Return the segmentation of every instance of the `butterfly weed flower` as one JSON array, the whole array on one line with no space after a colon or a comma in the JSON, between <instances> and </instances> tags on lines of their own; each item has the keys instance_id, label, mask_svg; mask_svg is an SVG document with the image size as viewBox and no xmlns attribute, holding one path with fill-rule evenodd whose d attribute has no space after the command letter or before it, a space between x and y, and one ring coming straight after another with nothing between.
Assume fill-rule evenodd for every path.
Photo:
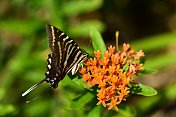
<instances>
[{"instance_id":1,"label":"butterfly weed flower","mask_svg":"<svg viewBox=\"0 0 176 117\"><path fill-rule=\"evenodd\" d=\"M141 50L137 52L136 52L131 48L129 44L124 43L123 46L123 51L117 50L119 51L115 52L115 47L111 46L109 46L107 51L103 53L105 54L104 55L101 59L102 52L99 50L94 52L95 57L93 58L88 59L85 63L85 67L81 68L80 72L83 76L82 80L86 82L87 82L87 87L91 87L96 85L98 86L97 95L98 102L97 105L101 104L105 107L109 106L108 107L108 110L114 108L118 111L118 106L123 100L125 101L130 91L129 87L127 86L130 81L133 81L133 76L137 74L139 70L143 70L143 64L140 63L139 59L144 56L144 52Z\"/></svg>"}]
</instances>

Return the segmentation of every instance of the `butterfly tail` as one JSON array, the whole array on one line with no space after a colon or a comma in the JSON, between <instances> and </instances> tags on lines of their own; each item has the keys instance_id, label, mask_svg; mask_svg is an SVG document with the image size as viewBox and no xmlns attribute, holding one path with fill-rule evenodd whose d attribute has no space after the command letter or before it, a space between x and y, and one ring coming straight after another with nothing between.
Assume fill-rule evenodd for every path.
<instances>
[{"instance_id":1,"label":"butterfly tail","mask_svg":"<svg viewBox=\"0 0 176 117\"><path fill-rule=\"evenodd\" d=\"M23 97L36 88L45 81L47 81L45 79L37 83L31 87L22 94L22 98Z\"/></svg>"}]
</instances>

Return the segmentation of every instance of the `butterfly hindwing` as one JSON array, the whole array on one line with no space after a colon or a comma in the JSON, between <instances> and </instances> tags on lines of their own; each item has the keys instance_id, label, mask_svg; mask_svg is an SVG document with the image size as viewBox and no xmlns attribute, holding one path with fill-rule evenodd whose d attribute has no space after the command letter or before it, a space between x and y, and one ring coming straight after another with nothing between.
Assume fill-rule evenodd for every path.
<instances>
[{"instance_id":1,"label":"butterfly hindwing","mask_svg":"<svg viewBox=\"0 0 176 117\"><path fill-rule=\"evenodd\" d=\"M52 86L53 88L57 88L58 86L58 82L64 78L61 76L61 71L57 70L57 66L55 65L56 61L55 60L57 59L53 59L56 57L54 53L52 53L48 55L48 57L47 62L48 60L47 71L45 73L46 79L45 77L46 82L49 82Z\"/></svg>"}]
</instances>

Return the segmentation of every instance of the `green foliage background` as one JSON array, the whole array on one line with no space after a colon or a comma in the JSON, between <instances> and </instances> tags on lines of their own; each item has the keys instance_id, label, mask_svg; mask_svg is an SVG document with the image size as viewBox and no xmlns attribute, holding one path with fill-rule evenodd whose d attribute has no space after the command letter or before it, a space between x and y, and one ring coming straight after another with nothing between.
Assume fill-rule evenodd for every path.
<instances>
[{"instance_id":1,"label":"green foliage background","mask_svg":"<svg viewBox=\"0 0 176 117\"><path fill-rule=\"evenodd\" d=\"M21 116L26 117L36 117L40 116L45 117L83 117L87 116L94 117L108 117L112 116L117 117L126 117L149 116L156 115L162 112L164 116L169 114L170 117L174 116L176 103L176 51L176 35L175 30L176 21L174 15L176 12L176 4L169 2L163 2L156 0L142 3L138 0L133 2L118 0L120 1L96 0L31 0L1 0L0 3L0 59L0 116L9 117L17 117ZM96 50L96 40L92 46L90 38L97 38L92 36L97 30L101 32L106 44L106 46L111 44L115 46L115 39L114 35L116 30L120 30L120 38L119 36L120 46L123 42L132 44L135 50L142 49L146 54L145 73L155 73L151 75L143 75L139 74L139 81L145 84L152 86L158 90L158 94L152 97L132 96L128 97L126 102L121 105L118 113L115 110L109 111L101 106L96 106L97 100L94 94L91 93L83 87L85 85L77 78L71 79L67 76L59 83L59 87L55 90L50 89L48 84L45 83L22 99L21 95L26 89L43 79L46 68L46 61L48 53L50 53L45 27L46 22L61 29L72 38L84 49L91 55L93 54L93 46ZM134 6L138 6L142 13L139 13ZM142 8L146 8L144 13ZM146 18L147 14L151 17ZM149 4L150 7L144 6ZM98 37L101 35L95 35Z\"/></svg>"}]
</instances>

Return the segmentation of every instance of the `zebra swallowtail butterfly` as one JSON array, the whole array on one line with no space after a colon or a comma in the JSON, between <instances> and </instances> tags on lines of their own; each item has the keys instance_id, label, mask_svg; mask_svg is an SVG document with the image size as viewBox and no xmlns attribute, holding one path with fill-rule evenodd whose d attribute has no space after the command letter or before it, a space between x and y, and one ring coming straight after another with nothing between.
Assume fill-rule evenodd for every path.
<instances>
[{"instance_id":1,"label":"zebra swallowtail butterfly","mask_svg":"<svg viewBox=\"0 0 176 117\"><path fill-rule=\"evenodd\" d=\"M73 76L76 73L81 63L85 61L87 58L88 54L86 53L82 53L80 48L76 43L60 30L57 28L51 25L48 25L47 23L46 28L48 35L49 43L49 47L50 47L52 52L48 55L48 57L47 62L48 62L47 66L47 70L45 74L45 79L37 83L30 88L25 92L21 95L24 96L30 92L44 82L50 83L50 85L52 88L56 88L58 87L58 83L64 78L67 73L71 71Z\"/></svg>"}]
</instances>

